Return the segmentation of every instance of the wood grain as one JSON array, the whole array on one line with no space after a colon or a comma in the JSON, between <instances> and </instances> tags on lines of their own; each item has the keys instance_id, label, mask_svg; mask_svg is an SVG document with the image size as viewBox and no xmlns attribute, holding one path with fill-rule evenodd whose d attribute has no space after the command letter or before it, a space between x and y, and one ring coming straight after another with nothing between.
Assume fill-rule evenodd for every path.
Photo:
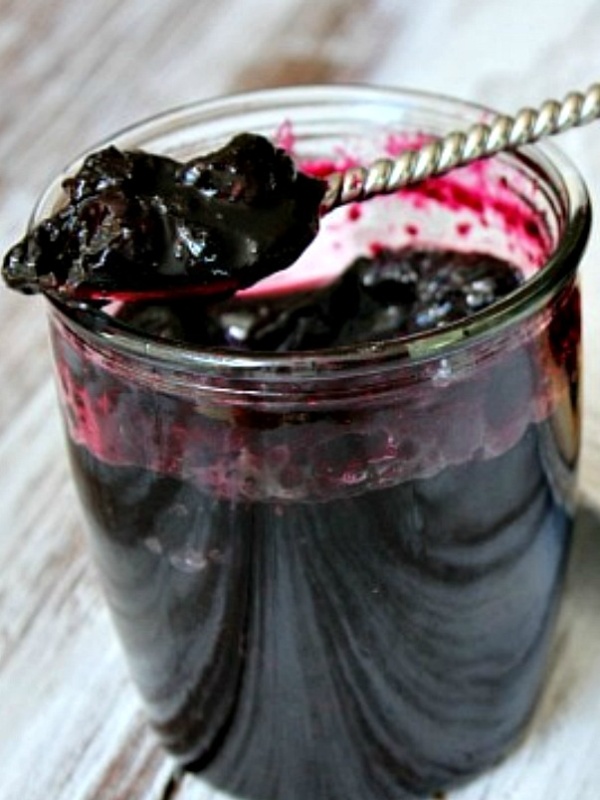
<instances>
[{"instance_id":1,"label":"wood grain","mask_svg":"<svg viewBox=\"0 0 600 800\"><path fill-rule=\"evenodd\" d=\"M327 4L309 0L197 1L100 0L0 0L0 244L3 251L21 234L35 198L49 179L78 153L125 125L168 107L230 91L289 83L375 81L458 95L509 110L586 85L600 76L600 17L596 1L475 3L468 0L333 0ZM87 555L75 496L70 484L54 393L42 303L1 291L0 296L0 444L2 519L0 562L0 797L12 800L206 800L219 797L195 778L174 779L173 769L145 725L139 701L131 685ZM577 546L548 685L534 723L523 745L496 770L451 795L452 800L597 800L600 777L600 535L600 298L599 241L594 232L583 270L586 355L584 442L581 475L583 503L578 524ZM569 134L561 142L586 176L596 205L600 183L600 156L596 129Z\"/></svg>"}]
</instances>

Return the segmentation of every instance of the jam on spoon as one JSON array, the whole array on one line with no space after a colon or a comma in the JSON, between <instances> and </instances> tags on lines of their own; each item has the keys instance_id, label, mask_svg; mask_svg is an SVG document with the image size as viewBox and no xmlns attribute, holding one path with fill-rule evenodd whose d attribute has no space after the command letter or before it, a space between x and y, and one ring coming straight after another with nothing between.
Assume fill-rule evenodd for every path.
<instances>
[{"instance_id":1,"label":"jam on spoon","mask_svg":"<svg viewBox=\"0 0 600 800\"><path fill-rule=\"evenodd\" d=\"M326 189L325 182L300 173L289 156L262 136L245 133L234 137L224 148L185 163L140 151L122 151L112 146L88 156L77 174L63 182L68 202L26 235L5 257L2 274L8 286L24 293L47 292L72 301L137 300L195 294L224 297L292 264L317 234L320 204Z\"/></svg>"}]
</instances>

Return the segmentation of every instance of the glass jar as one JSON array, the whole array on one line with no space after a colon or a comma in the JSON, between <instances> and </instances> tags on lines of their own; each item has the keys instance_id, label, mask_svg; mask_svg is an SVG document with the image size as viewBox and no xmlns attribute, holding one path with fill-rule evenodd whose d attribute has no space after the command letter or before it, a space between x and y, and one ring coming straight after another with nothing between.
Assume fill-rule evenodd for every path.
<instances>
[{"instance_id":1,"label":"glass jar","mask_svg":"<svg viewBox=\"0 0 600 800\"><path fill-rule=\"evenodd\" d=\"M585 187L569 162L555 148L540 146L471 166L394 195L328 214L317 240L295 266L252 292L330 279L358 255L408 245L486 252L519 265L528 278L513 294L471 317L419 335L304 353L247 353L190 346L141 333L101 312L49 304L50 330L71 461L103 587L150 721L170 753L231 797L261 800L314 800L417 797L455 785L495 763L517 742L529 720L543 679L569 551L579 436L579 299L576 275L591 217ZM293 87L222 99L170 112L117 135L111 143L186 158L209 151L242 130L265 134L291 150L298 163L315 173L370 160L488 117L486 110L441 97L364 87ZM38 205L35 220L47 215L61 194L58 180Z\"/></svg>"}]
</instances>

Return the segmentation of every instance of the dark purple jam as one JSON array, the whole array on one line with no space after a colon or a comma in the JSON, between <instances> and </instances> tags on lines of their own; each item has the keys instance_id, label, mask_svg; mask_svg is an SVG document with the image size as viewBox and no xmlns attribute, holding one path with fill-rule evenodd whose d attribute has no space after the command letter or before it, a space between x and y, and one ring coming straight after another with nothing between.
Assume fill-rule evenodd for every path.
<instances>
[{"instance_id":1,"label":"dark purple jam","mask_svg":"<svg viewBox=\"0 0 600 800\"><path fill-rule=\"evenodd\" d=\"M550 422L530 427L513 447L499 456L446 467L435 475L331 499L306 496L299 501L227 499L187 481L139 467L109 465L80 445L71 444L72 464L92 528L94 547L105 590L153 724L164 744L190 769L235 797L263 800L311 800L426 797L495 763L511 746L528 721L540 684L562 584L571 519L554 487L566 466L546 458L554 436ZM367 463L370 444L368 431L330 443L304 442L304 455L319 464L329 485L353 462Z\"/></svg>"},{"instance_id":2,"label":"dark purple jam","mask_svg":"<svg viewBox=\"0 0 600 800\"><path fill-rule=\"evenodd\" d=\"M222 352L305 353L352 346L365 357L388 339L438 329L477 313L517 290L524 277L518 269L489 255L430 249L379 249L374 257L359 257L331 284L310 290L230 295L294 261L316 234L323 183L297 174L288 158L259 137L241 136L225 149L183 165L166 158L111 149L89 156L80 173L65 183L69 203L9 253L3 270L8 285L26 292L44 291L79 300L118 299L117 322L144 334L208 349L214 357L213 370L133 354L97 332L104 312L55 306L50 314L59 385L73 467L106 595L153 726L180 762L238 800L408 800L450 787L501 759L525 729L541 684L568 555L577 446L578 293L571 283L534 316L406 364L379 361L351 372L320 369L265 374L214 372Z\"/></svg>"},{"instance_id":3,"label":"dark purple jam","mask_svg":"<svg viewBox=\"0 0 600 800\"><path fill-rule=\"evenodd\" d=\"M184 163L142 151L122 152L112 146L88 156L77 174L63 182L68 202L51 217L43 221L6 255L2 274L8 286L25 293L48 292L73 300L128 299L192 293L214 296L230 294L292 264L316 236L325 183L298 172L289 156L260 135L240 134L222 149Z\"/></svg>"},{"instance_id":4,"label":"dark purple jam","mask_svg":"<svg viewBox=\"0 0 600 800\"><path fill-rule=\"evenodd\" d=\"M568 554L576 441L576 338L577 293L573 288L554 306L546 333L524 334L470 353L471 366L454 381L441 371L423 386L381 385L377 376L335 381L324 403L321 384L308 378L272 403L266 395L250 402L223 391L212 401L150 382L90 352L76 335L53 329L73 467L92 533L91 539L108 599L151 720L163 742L186 766L234 797L255 800L406 800L451 786L496 762L511 747L528 721L540 687ZM314 291L232 299L209 307L195 300L121 306L120 317L128 324L167 338L249 350L299 350L368 341L434 327L479 310L520 284L519 271L486 255L406 249L356 261L334 284Z\"/></svg>"},{"instance_id":5,"label":"dark purple jam","mask_svg":"<svg viewBox=\"0 0 600 800\"><path fill-rule=\"evenodd\" d=\"M374 257L361 257L348 267L338 279L319 289L235 298L209 305L196 298L124 306L117 316L135 328L164 338L207 346L270 352L288 352L337 347L419 333L468 317L507 295L519 286L523 279L519 269L487 254L454 252L426 249L404 248L398 250L380 249Z\"/></svg>"}]
</instances>

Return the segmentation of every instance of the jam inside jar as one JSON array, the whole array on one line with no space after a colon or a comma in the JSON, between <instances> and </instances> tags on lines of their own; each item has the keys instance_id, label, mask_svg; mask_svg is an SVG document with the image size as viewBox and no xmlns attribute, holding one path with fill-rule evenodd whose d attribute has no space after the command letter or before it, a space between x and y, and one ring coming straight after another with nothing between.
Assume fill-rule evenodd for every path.
<instances>
[{"instance_id":1,"label":"jam inside jar","mask_svg":"<svg viewBox=\"0 0 600 800\"><path fill-rule=\"evenodd\" d=\"M589 212L586 190L566 160L552 148L541 147L471 166L414 188L327 214L318 237L292 268L245 292L247 302L314 290L336 279L357 258L375 256L384 249L424 249L452 255L483 253L519 268L525 280L507 296L470 316L419 332L293 352L251 351L171 340L136 328L133 320L49 303L50 328L70 457L100 578L148 717L166 747L185 766L231 797L258 800L313 800L420 797L462 782L498 761L522 737L542 684L570 546L579 437L579 298L576 271L588 236ZM407 92L336 86L276 90L199 105L150 121L115 138L115 143L183 157L211 148L242 129L282 138L301 166L314 174L402 149L485 117L485 111L455 101ZM51 190L37 214L51 203Z\"/></svg>"}]
</instances>

